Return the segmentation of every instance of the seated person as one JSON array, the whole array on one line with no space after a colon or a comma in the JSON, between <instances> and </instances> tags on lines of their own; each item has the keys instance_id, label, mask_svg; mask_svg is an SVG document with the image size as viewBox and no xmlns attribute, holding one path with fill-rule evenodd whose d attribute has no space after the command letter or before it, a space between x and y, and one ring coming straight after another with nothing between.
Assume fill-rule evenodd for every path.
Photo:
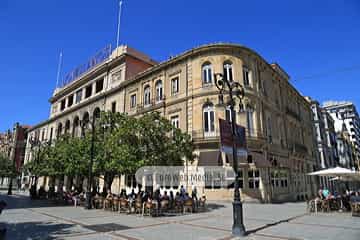
<instances>
[{"instance_id":1,"label":"seated person","mask_svg":"<svg viewBox=\"0 0 360 240\"><path fill-rule=\"evenodd\" d=\"M329 197L330 193L331 192L327 189L325 187L322 191L323 198L327 199Z\"/></svg>"},{"instance_id":2,"label":"seated person","mask_svg":"<svg viewBox=\"0 0 360 240\"><path fill-rule=\"evenodd\" d=\"M353 203L360 203L360 196L359 192L355 192L351 197L350 195L350 202Z\"/></svg>"},{"instance_id":3,"label":"seated person","mask_svg":"<svg viewBox=\"0 0 360 240\"><path fill-rule=\"evenodd\" d=\"M108 190L107 193L106 198L108 199L113 197L113 196L110 190Z\"/></svg>"},{"instance_id":4,"label":"seated person","mask_svg":"<svg viewBox=\"0 0 360 240\"><path fill-rule=\"evenodd\" d=\"M323 193L323 189L321 187L318 191L318 196L316 196L320 199L324 199Z\"/></svg>"},{"instance_id":5,"label":"seated person","mask_svg":"<svg viewBox=\"0 0 360 240\"><path fill-rule=\"evenodd\" d=\"M161 196L161 200L169 200L169 196L167 195L167 191L164 191L164 194Z\"/></svg>"},{"instance_id":6,"label":"seated person","mask_svg":"<svg viewBox=\"0 0 360 240\"><path fill-rule=\"evenodd\" d=\"M175 201L177 201L182 202L182 199L178 191L175 196Z\"/></svg>"},{"instance_id":7,"label":"seated person","mask_svg":"<svg viewBox=\"0 0 360 240\"><path fill-rule=\"evenodd\" d=\"M45 198L46 194L45 188L42 186L41 186L38 191L38 194L40 198Z\"/></svg>"}]
</instances>

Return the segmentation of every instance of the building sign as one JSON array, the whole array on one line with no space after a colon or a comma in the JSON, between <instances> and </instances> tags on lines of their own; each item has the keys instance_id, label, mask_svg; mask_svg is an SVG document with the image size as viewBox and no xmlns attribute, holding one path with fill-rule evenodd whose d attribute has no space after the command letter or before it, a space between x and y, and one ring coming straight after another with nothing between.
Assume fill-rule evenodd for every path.
<instances>
[{"instance_id":1,"label":"building sign","mask_svg":"<svg viewBox=\"0 0 360 240\"><path fill-rule=\"evenodd\" d=\"M59 87L63 87L67 85L72 82L86 72L92 69L99 64L103 62L110 56L111 52L111 45L109 45L100 50L84 64L81 65L66 74L62 80Z\"/></svg>"},{"instance_id":2,"label":"building sign","mask_svg":"<svg viewBox=\"0 0 360 240\"><path fill-rule=\"evenodd\" d=\"M223 119L219 119L220 131L220 135L221 151L225 152L226 153L232 154L233 150L233 138L232 131L231 122L227 121ZM246 139L246 137L245 128L237 124L235 126L236 136L234 140L235 140L237 152L237 156L247 156Z\"/></svg>"}]
</instances>

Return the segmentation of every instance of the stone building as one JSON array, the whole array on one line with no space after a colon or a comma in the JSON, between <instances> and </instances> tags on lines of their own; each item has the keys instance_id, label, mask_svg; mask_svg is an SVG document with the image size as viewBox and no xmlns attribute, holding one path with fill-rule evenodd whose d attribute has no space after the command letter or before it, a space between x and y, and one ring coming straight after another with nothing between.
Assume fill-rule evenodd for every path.
<instances>
[{"instance_id":1,"label":"stone building","mask_svg":"<svg viewBox=\"0 0 360 240\"><path fill-rule=\"evenodd\" d=\"M335 167L339 165L339 158L337 148L337 136L334 125L334 121L328 112L320 106L319 102L310 98L311 97L306 97L306 99L311 105L311 109L312 111L315 136L315 141L317 146L318 158L317 170L325 169ZM329 177L319 177L319 185L327 187L332 189L333 185Z\"/></svg>"},{"instance_id":2,"label":"stone building","mask_svg":"<svg viewBox=\"0 0 360 240\"><path fill-rule=\"evenodd\" d=\"M353 103L344 101L340 102L332 101L328 101L323 104L325 109L331 116L334 120L334 123L336 132L341 133L337 136L341 139L348 139L350 144L349 148L351 148L352 153L353 157L348 159L350 161L342 164L348 166L351 168L359 168L360 152L360 119L358 113L354 104ZM347 134L342 132L346 131Z\"/></svg>"},{"instance_id":3,"label":"stone building","mask_svg":"<svg viewBox=\"0 0 360 240\"><path fill-rule=\"evenodd\" d=\"M30 126L24 125L20 125L19 123L15 123L11 132L10 128L6 133L0 133L0 154L1 154L7 157L11 160L15 162L15 166L18 171L20 171L23 164L24 164L24 160L25 150L27 138L27 130L30 129ZM8 179L1 179L0 185L8 184Z\"/></svg>"},{"instance_id":4,"label":"stone building","mask_svg":"<svg viewBox=\"0 0 360 240\"><path fill-rule=\"evenodd\" d=\"M160 63L155 62L145 55L126 46L122 46L116 49L103 61L55 91L50 100L51 110L49 119L37 125L30 130L28 140L36 138L42 141L53 139L64 132L71 133L75 136L80 136L79 121L87 121L100 111L112 111L125 112L133 116L156 110L178 127L191 135L196 147L195 153L197 157L193 164L199 166L208 166L231 165L231 157L219 151L219 118L229 118L228 108L218 107L218 91L214 83L213 73L221 73L230 80L239 82L245 88L245 97L241 105L236 104L236 122L247 129L248 159L240 159L241 176L240 181L242 196L245 200L270 201L281 201L305 198L315 190L315 182L305 174L317 167L313 137L312 117L310 105L290 83L288 74L277 64L270 64L254 51L244 46L233 44L211 44L194 48ZM227 189L218 189L210 185L197 190L206 194L209 199L232 199L232 185ZM132 176L122 176L113 183L113 192L123 188L131 189ZM26 156L27 161L32 160L32 153L29 146ZM176 186L171 186L176 190Z\"/></svg>"}]
</instances>

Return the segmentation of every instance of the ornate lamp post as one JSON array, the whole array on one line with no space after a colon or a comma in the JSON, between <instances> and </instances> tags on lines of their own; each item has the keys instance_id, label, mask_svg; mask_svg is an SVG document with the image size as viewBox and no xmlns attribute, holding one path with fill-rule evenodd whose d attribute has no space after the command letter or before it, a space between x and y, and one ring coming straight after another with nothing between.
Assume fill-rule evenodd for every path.
<instances>
[{"instance_id":1,"label":"ornate lamp post","mask_svg":"<svg viewBox=\"0 0 360 240\"><path fill-rule=\"evenodd\" d=\"M236 143L236 131L235 112L234 107L236 103L236 99L238 99L240 103L239 104L241 110L242 108L241 102L244 96L244 90L241 84L237 83L239 82L230 81L226 78L223 78L223 74L219 73L215 73L214 76L215 84L219 91L219 104L224 104L224 94L229 94L230 99L227 103L228 106L230 106L231 116L231 123L233 143L233 167L235 174L234 194L233 207L233 219L232 234L236 236L244 236L246 232L243 222L243 215L242 204L240 196L239 185L239 174L237 154Z\"/></svg>"}]
</instances>

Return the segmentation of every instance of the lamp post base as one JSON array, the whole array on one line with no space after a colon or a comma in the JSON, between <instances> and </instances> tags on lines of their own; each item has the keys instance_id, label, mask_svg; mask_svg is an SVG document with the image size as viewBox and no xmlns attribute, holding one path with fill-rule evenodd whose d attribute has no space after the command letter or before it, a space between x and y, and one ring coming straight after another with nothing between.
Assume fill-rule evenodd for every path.
<instances>
[{"instance_id":1,"label":"lamp post base","mask_svg":"<svg viewBox=\"0 0 360 240\"><path fill-rule=\"evenodd\" d=\"M242 221L243 219L242 214L243 216L242 209L242 205L241 201L235 200L234 199L233 206L233 219L232 234L235 236L245 236L246 234L245 228L243 223Z\"/></svg>"},{"instance_id":2,"label":"lamp post base","mask_svg":"<svg viewBox=\"0 0 360 240\"><path fill-rule=\"evenodd\" d=\"M87 191L86 193L86 197L85 206L84 208L89 210L92 209L92 195L90 191Z\"/></svg>"}]
</instances>

